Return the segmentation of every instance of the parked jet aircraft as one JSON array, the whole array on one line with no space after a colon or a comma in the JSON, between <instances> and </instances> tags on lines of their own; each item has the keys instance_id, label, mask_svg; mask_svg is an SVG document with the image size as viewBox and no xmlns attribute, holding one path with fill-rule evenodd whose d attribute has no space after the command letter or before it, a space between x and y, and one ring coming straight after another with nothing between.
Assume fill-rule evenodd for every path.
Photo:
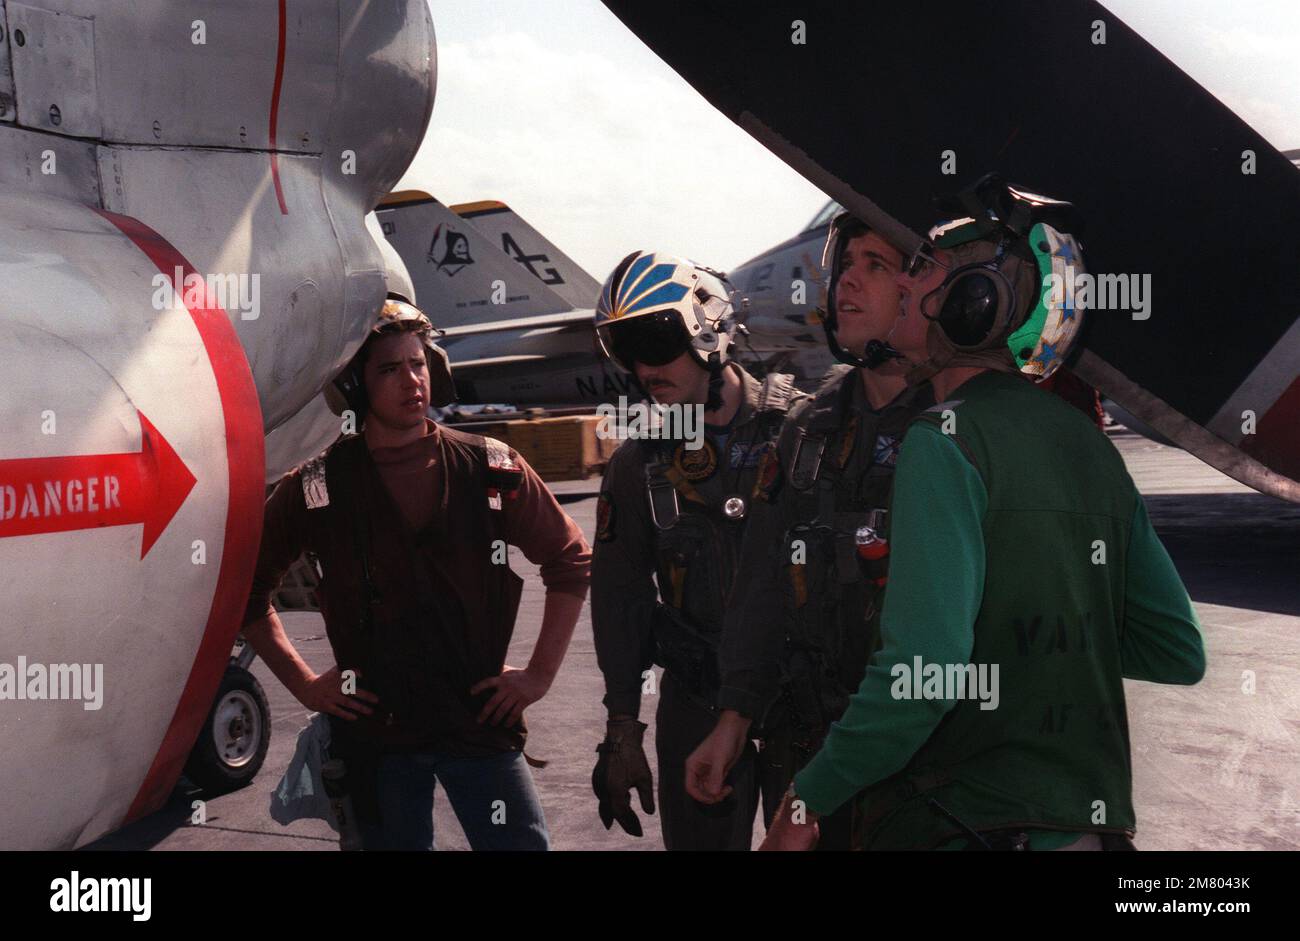
<instances>
[{"instance_id":1,"label":"parked jet aircraft","mask_svg":"<svg viewBox=\"0 0 1300 941\"><path fill-rule=\"evenodd\" d=\"M811 221L796 235L744 263L729 273L729 279L745 300L741 320L748 332L747 341L740 342L742 349L751 350L767 370L792 372L801 380L814 380L825 373L834 362L827 348L818 312L825 302L825 272L821 268L822 252L831 220L842 208L831 200L820 209Z\"/></svg>"},{"instance_id":2,"label":"parked jet aircraft","mask_svg":"<svg viewBox=\"0 0 1300 941\"><path fill-rule=\"evenodd\" d=\"M503 202L495 201L481 201L450 206L451 211L469 222L485 237L499 246L502 251L575 308L590 309L600 290L600 283Z\"/></svg>"},{"instance_id":3,"label":"parked jet aircraft","mask_svg":"<svg viewBox=\"0 0 1300 941\"><path fill-rule=\"evenodd\" d=\"M462 205L460 215L424 192L402 191L383 199L376 212L386 237L406 263L420 304L444 333L441 343L449 354L460 403L507 403L521 407L594 404L636 393L633 379L602 359L595 341L592 306L600 284L499 202Z\"/></svg>"}]
</instances>

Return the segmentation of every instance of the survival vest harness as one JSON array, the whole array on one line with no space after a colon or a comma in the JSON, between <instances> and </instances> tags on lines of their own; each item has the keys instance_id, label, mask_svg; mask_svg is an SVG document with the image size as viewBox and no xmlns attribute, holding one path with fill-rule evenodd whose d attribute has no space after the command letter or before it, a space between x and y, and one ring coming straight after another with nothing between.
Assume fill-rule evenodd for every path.
<instances>
[{"instance_id":1,"label":"survival vest harness","mask_svg":"<svg viewBox=\"0 0 1300 941\"><path fill-rule=\"evenodd\" d=\"M696 693L710 700L718 685L717 647L725 606L737 570L745 521L752 501L760 496L762 456L774 453L782 424L791 402L798 394L791 376L772 373L764 379L751 417L728 437L726 452L740 455L739 467L730 467L726 457L713 455L711 443L706 455L695 456L676 441L646 441L646 489L652 523L655 528L658 578L661 599L656 616L656 662L672 671ZM752 486L741 486L750 473L758 478Z\"/></svg>"},{"instance_id":2,"label":"survival vest harness","mask_svg":"<svg viewBox=\"0 0 1300 941\"><path fill-rule=\"evenodd\" d=\"M430 728L440 734L482 737L487 751L522 747L522 729L486 729L480 736L472 701L459 686L463 677L481 676L495 668L496 653L503 655L516 616L521 580L506 566L489 563L496 540L509 541L502 512L503 500L514 499L523 481L523 470L512 458L508 446L498 440L441 428L448 463L443 472L482 497L449 501L445 525L466 543L462 557L484 560L474 570L487 585L475 585L462 595L462 605L450 604L418 557L400 549L405 537L395 534L381 542L371 527L377 511L370 501L382 485L369 463L364 441L358 436L343 439L301 468L301 486L324 569L334 592L328 629L342 668L360 667L366 686L378 692L389 713L375 724L415 732ZM453 678L456 688L441 688L442 678ZM377 727L372 734L383 740L388 733ZM391 587L386 598L380 584L385 582ZM360 590L339 592L351 583Z\"/></svg>"},{"instance_id":3,"label":"survival vest harness","mask_svg":"<svg viewBox=\"0 0 1300 941\"><path fill-rule=\"evenodd\" d=\"M789 425L781 443L790 493L784 498L794 502L793 523L785 533L788 626L786 656L783 666L783 692L796 735L808 749L815 750L830 723L840 717L879 643L879 617L888 571L888 525L894 467L907 425L930 399L929 386L907 391L878 414L853 408L860 395L855 369L845 366L834 369L809 408Z\"/></svg>"}]
</instances>

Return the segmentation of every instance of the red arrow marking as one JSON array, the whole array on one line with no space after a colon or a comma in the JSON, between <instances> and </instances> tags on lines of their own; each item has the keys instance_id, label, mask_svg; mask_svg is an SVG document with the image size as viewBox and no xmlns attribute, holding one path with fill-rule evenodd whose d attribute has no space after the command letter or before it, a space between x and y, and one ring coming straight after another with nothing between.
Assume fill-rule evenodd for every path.
<instances>
[{"instance_id":1,"label":"red arrow marking","mask_svg":"<svg viewBox=\"0 0 1300 941\"><path fill-rule=\"evenodd\" d=\"M147 554L194 487L197 479L148 419L137 410L141 431L140 452L0 461L0 538L144 523L141 558Z\"/></svg>"},{"instance_id":2,"label":"red arrow marking","mask_svg":"<svg viewBox=\"0 0 1300 941\"><path fill-rule=\"evenodd\" d=\"M201 338L216 381L224 427L229 489L220 572L200 647L170 723L153 762L128 811L127 823L161 806L166 801L208 713L226 667L248 598L262 530L264 491L264 432L258 396L244 351L228 316L206 293L201 303L186 307ZM139 220L101 210L95 211L134 242L161 273L171 280L178 265L185 272L179 290L195 269L173 245ZM166 611L161 611L159 623L165 623Z\"/></svg>"}]
</instances>

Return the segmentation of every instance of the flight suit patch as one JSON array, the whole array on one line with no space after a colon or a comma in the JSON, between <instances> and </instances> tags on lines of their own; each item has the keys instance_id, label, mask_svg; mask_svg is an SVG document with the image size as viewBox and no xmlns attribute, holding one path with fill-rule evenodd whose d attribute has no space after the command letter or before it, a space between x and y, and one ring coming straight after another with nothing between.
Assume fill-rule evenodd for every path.
<instances>
[{"instance_id":1,"label":"flight suit patch","mask_svg":"<svg viewBox=\"0 0 1300 941\"><path fill-rule=\"evenodd\" d=\"M880 434L876 440L874 452L874 464L893 468L897 462L901 440L898 435Z\"/></svg>"},{"instance_id":2,"label":"flight suit patch","mask_svg":"<svg viewBox=\"0 0 1300 941\"><path fill-rule=\"evenodd\" d=\"M763 452L760 460L752 493L752 498L768 503L772 502L781 480L781 466L778 452L775 448L769 447Z\"/></svg>"},{"instance_id":3,"label":"flight suit patch","mask_svg":"<svg viewBox=\"0 0 1300 941\"><path fill-rule=\"evenodd\" d=\"M317 509L327 507L330 503L326 480L325 463L321 456L303 466L301 473L301 484L307 509Z\"/></svg>"},{"instance_id":4,"label":"flight suit patch","mask_svg":"<svg viewBox=\"0 0 1300 941\"><path fill-rule=\"evenodd\" d=\"M503 505L502 498L514 500L523 481L523 469L512 457L510 447L500 440L489 437L484 437L488 465L486 474L487 482L487 496L490 509L500 511Z\"/></svg>"},{"instance_id":5,"label":"flight suit patch","mask_svg":"<svg viewBox=\"0 0 1300 941\"><path fill-rule=\"evenodd\" d=\"M737 442L732 444L729 450L729 468L733 470L754 468L758 466L767 450L772 446L766 440L754 443Z\"/></svg>"},{"instance_id":6,"label":"flight suit patch","mask_svg":"<svg viewBox=\"0 0 1300 941\"><path fill-rule=\"evenodd\" d=\"M601 493L598 498L596 510L596 529L595 538L602 542L610 542L614 537L614 513L613 502L606 493Z\"/></svg>"},{"instance_id":7,"label":"flight suit patch","mask_svg":"<svg viewBox=\"0 0 1300 941\"><path fill-rule=\"evenodd\" d=\"M700 448L695 450L687 449L685 443L679 444L674 454L673 463L680 474L688 481L700 481L713 476L717 466L717 457L714 446L705 438Z\"/></svg>"}]
</instances>

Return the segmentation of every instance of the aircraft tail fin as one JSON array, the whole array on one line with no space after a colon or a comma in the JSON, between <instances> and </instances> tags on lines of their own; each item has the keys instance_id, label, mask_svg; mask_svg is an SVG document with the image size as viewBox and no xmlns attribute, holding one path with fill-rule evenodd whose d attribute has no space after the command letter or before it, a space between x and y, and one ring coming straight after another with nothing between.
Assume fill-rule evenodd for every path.
<instances>
[{"instance_id":1,"label":"aircraft tail fin","mask_svg":"<svg viewBox=\"0 0 1300 941\"><path fill-rule=\"evenodd\" d=\"M451 211L468 221L508 256L576 308L590 308L595 304L601 285L591 275L502 201L479 201L450 206Z\"/></svg>"},{"instance_id":2,"label":"aircraft tail fin","mask_svg":"<svg viewBox=\"0 0 1300 941\"><path fill-rule=\"evenodd\" d=\"M405 263L417 295L415 301L438 327L454 327L569 311L575 305L502 253L497 244L427 193L402 190L388 195L375 209L383 233Z\"/></svg>"}]
</instances>

